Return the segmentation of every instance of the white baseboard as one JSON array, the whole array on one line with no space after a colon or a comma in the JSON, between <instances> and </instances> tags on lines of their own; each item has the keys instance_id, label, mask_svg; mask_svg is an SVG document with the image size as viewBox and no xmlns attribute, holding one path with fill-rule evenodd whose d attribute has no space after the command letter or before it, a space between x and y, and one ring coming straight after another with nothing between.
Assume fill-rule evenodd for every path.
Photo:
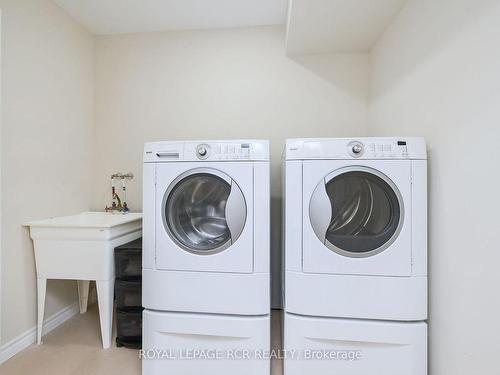
<instances>
[{"instance_id":1,"label":"white baseboard","mask_svg":"<svg viewBox=\"0 0 500 375\"><path fill-rule=\"evenodd\" d=\"M36 342L36 325L34 327L8 342L0 347L0 365L29 346ZM67 306L46 319L45 318L43 329L43 336L62 324L75 315L79 313L79 308L78 301L72 304Z\"/></svg>"}]
</instances>

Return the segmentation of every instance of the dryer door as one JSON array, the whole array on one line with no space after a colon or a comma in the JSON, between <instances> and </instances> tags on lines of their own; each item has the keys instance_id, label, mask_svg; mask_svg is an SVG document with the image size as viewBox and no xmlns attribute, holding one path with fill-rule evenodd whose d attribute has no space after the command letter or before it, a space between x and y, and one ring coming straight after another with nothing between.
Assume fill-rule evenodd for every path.
<instances>
[{"instance_id":1,"label":"dryer door","mask_svg":"<svg viewBox=\"0 0 500 375\"><path fill-rule=\"evenodd\" d=\"M406 161L389 161L385 162L367 161L357 161L358 165L351 165L348 161L304 161L303 181L304 197L303 220L304 224L303 267L306 272L376 275L405 276L411 274L411 225L409 213L411 209L411 163Z\"/></svg>"},{"instance_id":2,"label":"dryer door","mask_svg":"<svg viewBox=\"0 0 500 375\"><path fill-rule=\"evenodd\" d=\"M386 176L375 169L364 167L346 167L326 176L317 186L312 195L309 213L313 229L318 238L331 250L341 255L351 257L368 257L373 256L385 250L393 243L400 231L404 220L404 208L401 194L393 182ZM329 219L325 221L325 209Z\"/></svg>"},{"instance_id":3,"label":"dryer door","mask_svg":"<svg viewBox=\"0 0 500 375\"><path fill-rule=\"evenodd\" d=\"M157 165L157 189L156 258L157 269L226 272L251 272L253 268L253 225L252 221L253 193L253 167L246 163L203 163L202 167L197 163L169 163Z\"/></svg>"}]
</instances>

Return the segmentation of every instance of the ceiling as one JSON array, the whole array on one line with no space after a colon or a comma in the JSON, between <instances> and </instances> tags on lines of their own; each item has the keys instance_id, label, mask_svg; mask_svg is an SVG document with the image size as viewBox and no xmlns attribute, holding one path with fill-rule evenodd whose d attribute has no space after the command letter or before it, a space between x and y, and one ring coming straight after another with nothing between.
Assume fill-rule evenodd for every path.
<instances>
[{"instance_id":1,"label":"ceiling","mask_svg":"<svg viewBox=\"0 0 500 375\"><path fill-rule=\"evenodd\" d=\"M399 12L402 7L407 0L290 0L290 4L287 33L287 54L323 53L344 52L364 52L369 51L376 41Z\"/></svg>"},{"instance_id":2,"label":"ceiling","mask_svg":"<svg viewBox=\"0 0 500 375\"><path fill-rule=\"evenodd\" d=\"M288 0L53 0L89 30L95 34L114 34L194 29L241 27L268 25L285 24Z\"/></svg>"},{"instance_id":3,"label":"ceiling","mask_svg":"<svg viewBox=\"0 0 500 375\"><path fill-rule=\"evenodd\" d=\"M407 0L53 0L89 30L95 34L113 34L198 29L244 27L267 25L287 24L286 51L288 55L319 53L344 53L369 51L398 13Z\"/></svg>"}]
</instances>

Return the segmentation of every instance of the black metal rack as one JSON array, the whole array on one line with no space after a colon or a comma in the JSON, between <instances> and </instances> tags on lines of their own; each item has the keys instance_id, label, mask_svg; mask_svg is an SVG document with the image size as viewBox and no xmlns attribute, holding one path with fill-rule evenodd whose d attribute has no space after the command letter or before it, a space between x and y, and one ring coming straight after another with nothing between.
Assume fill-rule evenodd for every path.
<instances>
[{"instance_id":1,"label":"black metal rack","mask_svg":"<svg viewBox=\"0 0 500 375\"><path fill-rule=\"evenodd\" d=\"M117 336L116 341L117 347L124 347L138 349L142 347L142 309L141 299L142 295L141 291L142 287L142 238L133 241L115 248L115 272L116 276L115 283L116 316L117 326Z\"/></svg>"}]
</instances>

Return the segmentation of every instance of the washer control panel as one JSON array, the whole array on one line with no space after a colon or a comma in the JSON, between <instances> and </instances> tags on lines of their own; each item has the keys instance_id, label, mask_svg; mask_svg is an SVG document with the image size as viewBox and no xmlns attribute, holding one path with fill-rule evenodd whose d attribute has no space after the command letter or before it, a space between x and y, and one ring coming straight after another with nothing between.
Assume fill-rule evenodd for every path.
<instances>
[{"instance_id":1,"label":"washer control panel","mask_svg":"<svg viewBox=\"0 0 500 375\"><path fill-rule=\"evenodd\" d=\"M163 162L186 161L265 161L269 160L269 142L265 140L232 140L228 141L187 141L155 142L145 143L144 162Z\"/></svg>"},{"instance_id":2,"label":"washer control panel","mask_svg":"<svg viewBox=\"0 0 500 375\"><path fill-rule=\"evenodd\" d=\"M247 143L218 143L213 146L213 159L220 160L249 160L251 152L251 144Z\"/></svg>"}]
</instances>

